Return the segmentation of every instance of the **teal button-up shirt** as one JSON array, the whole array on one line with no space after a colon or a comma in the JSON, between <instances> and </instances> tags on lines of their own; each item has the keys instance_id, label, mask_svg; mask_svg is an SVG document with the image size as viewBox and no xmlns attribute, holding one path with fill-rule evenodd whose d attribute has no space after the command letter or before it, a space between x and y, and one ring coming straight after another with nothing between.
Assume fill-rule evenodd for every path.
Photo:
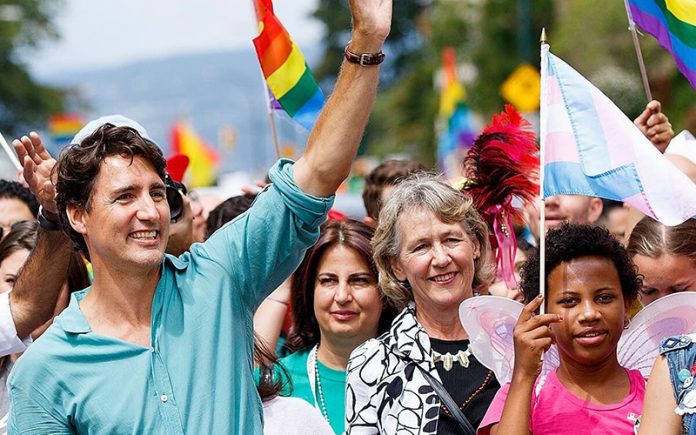
<instances>
[{"instance_id":1,"label":"teal button-up shirt","mask_svg":"<svg viewBox=\"0 0 696 435\"><path fill-rule=\"evenodd\" d=\"M316 198L301 192L293 181L290 162L281 160L270 172L272 184L259 196L251 209L219 230L207 242L193 245L190 251L177 258L165 255L152 306L151 347L147 348L92 332L79 307L80 300L89 292L89 288L74 294L68 307L18 361L8 382L11 400L9 433L154 434L262 434L262 410L252 374L253 313L261 300L284 280L299 264L305 251L318 238L318 228L332 204L333 198Z\"/></svg>"}]
</instances>

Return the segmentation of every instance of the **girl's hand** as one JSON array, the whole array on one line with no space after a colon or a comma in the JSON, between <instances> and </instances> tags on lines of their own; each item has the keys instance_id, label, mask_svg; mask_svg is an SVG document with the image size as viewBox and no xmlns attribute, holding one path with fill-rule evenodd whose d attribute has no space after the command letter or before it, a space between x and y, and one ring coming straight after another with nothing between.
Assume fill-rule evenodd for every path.
<instances>
[{"instance_id":1,"label":"girl's hand","mask_svg":"<svg viewBox=\"0 0 696 435\"><path fill-rule=\"evenodd\" d=\"M513 378L518 377L534 380L541 373L543 352L547 351L554 342L554 338L549 325L563 320L562 316L554 314L533 315L543 302L543 296L540 295L524 307L515 326L513 335L514 339L515 357L513 373Z\"/></svg>"}]
</instances>

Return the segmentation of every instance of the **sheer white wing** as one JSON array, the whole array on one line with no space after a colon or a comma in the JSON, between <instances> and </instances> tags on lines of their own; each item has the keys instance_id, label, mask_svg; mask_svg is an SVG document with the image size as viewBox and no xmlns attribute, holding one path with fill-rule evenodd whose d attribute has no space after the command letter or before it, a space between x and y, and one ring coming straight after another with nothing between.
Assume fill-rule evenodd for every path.
<instances>
[{"instance_id":1,"label":"sheer white wing","mask_svg":"<svg viewBox=\"0 0 696 435\"><path fill-rule=\"evenodd\" d=\"M480 296L467 299L460 304L459 312L460 320L469 337L473 354L482 364L494 372L501 385L511 380L514 363L514 354L513 331L523 307L521 303L510 299L496 296ZM554 369L559 365L558 353L554 345L544 356L544 364L542 373Z\"/></svg>"},{"instance_id":2,"label":"sheer white wing","mask_svg":"<svg viewBox=\"0 0 696 435\"><path fill-rule=\"evenodd\" d=\"M469 336L471 348L474 355L482 364L494 372L501 385L510 380L514 363L514 354L513 333L514 327L524 305L511 299L495 296L480 296L470 298L461 303L459 309L460 320L465 330Z\"/></svg>"},{"instance_id":3,"label":"sheer white wing","mask_svg":"<svg viewBox=\"0 0 696 435\"><path fill-rule=\"evenodd\" d=\"M666 337L696 332L696 292L688 292L675 293L659 299L649 304L633 318L628 329L624 331L618 345L617 353L619 362L623 367L640 370L643 376L647 378L658 355L661 341Z\"/></svg>"}]
</instances>

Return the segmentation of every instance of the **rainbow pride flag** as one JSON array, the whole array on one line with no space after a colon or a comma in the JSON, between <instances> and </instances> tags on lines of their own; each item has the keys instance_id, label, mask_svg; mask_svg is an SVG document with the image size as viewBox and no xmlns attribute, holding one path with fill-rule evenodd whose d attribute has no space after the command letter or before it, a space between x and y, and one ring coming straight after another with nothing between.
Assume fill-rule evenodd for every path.
<instances>
[{"instance_id":1,"label":"rainbow pride flag","mask_svg":"<svg viewBox=\"0 0 696 435\"><path fill-rule=\"evenodd\" d=\"M457 77L456 66L456 54L453 48L448 47L443 50L442 58L443 62L442 69L442 88L439 112L439 120L438 161L441 169L447 177L459 175L456 172L465 153L472 145L478 133L479 129L466 102L466 93L465 89Z\"/></svg>"},{"instance_id":2,"label":"rainbow pride flag","mask_svg":"<svg viewBox=\"0 0 696 435\"><path fill-rule=\"evenodd\" d=\"M205 142L194 132L190 126L182 122L178 122L171 128L171 136L172 152L185 155L190 159L189 168L189 173L190 177L187 183L188 187L193 188L213 185L216 180L216 169L219 158L217 151L210 145Z\"/></svg>"},{"instance_id":3,"label":"rainbow pride flag","mask_svg":"<svg viewBox=\"0 0 696 435\"><path fill-rule=\"evenodd\" d=\"M60 113L49 116L47 123L47 128L55 144L60 147L60 146L69 144L74 136L84 125L84 119L81 115L74 113Z\"/></svg>"},{"instance_id":4,"label":"rainbow pride flag","mask_svg":"<svg viewBox=\"0 0 696 435\"><path fill-rule=\"evenodd\" d=\"M696 185L660 153L633 123L618 107L587 80L562 60L550 53L548 45L542 45L541 76L540 139L544 162L543 197L564 194L574 194L599 197L624 202L668 226L677 225L696 215Z\"/></svg>"},{"instance_id":5,"label":"rainbow pride flag","mask_svg":"<svg viewBox=\"0 0 696 435\"><path fill-rule=\"evenodd\" d=\"M325 102L325 98L305 60L304 56L287 31L274 14L271 0L254 0L255 8L260 24L260 34L253 40L264 77L270 90L274 97L289 116L308 130L311 130Z\"/></svg>"},{"instance_id":6,"label":"rainbow pride flag","mask_svg":"<svg viewBox=\"0 0 696 435\"><path fill-rule=\"evenodd\" d=\"M674 58L680 72L685 76L692 86L696 89L696 1L692 0L628 0L631 18L639 27L656 38L661 46L670 52Z\"/></svg>"}]
</instances>

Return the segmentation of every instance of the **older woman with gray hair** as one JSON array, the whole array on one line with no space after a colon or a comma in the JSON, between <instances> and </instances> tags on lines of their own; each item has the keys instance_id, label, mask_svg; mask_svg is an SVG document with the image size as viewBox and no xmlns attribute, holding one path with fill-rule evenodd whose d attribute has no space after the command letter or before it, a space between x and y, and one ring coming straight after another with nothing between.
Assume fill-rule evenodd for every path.
<instances>
[{"instance_id":1,"label":"older woman with gray hair","mask_svg":"<svg viewBox=\"0 0 696 435\"><path fill-rule=\"evenodd\" d=\"M390 300L403 309L393 322L388 332L361 345L351 354L347 375L346 417L348 434L454 434L469 433L478 426L499 386L494 374L473 357L468 337L459 320L458 311L460 303L491 283L494 273L486 224L473 207L469 197L432 175L416 175L398 185L389 197L380 215L380 221L373 240L375 260L379 270L380 286Z\"/></svg>"}]
</instances>

